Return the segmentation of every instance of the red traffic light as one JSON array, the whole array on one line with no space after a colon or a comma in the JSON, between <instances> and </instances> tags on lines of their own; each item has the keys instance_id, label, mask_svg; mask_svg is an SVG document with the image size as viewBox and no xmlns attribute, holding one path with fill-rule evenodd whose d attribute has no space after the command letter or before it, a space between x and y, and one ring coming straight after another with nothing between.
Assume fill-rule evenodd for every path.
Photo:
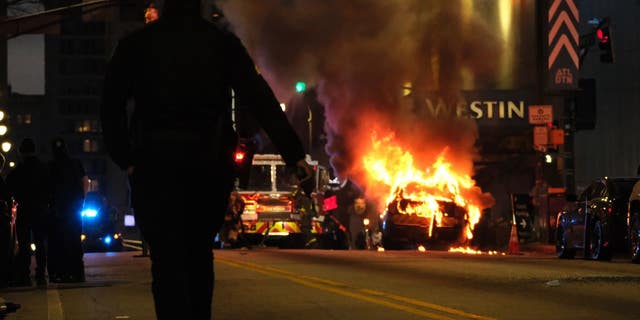
<instances>
[{"instance_id":1,"label":"red traffic light","mask_svg":"<svg viewBox=\"0 0 640 320\"><path fill-rule=\"evenodd\" d=\"M607 30L602 30L604 29L600 28L596 30L596 34L598 39L600 43L605 43L609 42L609 35Z\"/></svg>"}]
</instances>

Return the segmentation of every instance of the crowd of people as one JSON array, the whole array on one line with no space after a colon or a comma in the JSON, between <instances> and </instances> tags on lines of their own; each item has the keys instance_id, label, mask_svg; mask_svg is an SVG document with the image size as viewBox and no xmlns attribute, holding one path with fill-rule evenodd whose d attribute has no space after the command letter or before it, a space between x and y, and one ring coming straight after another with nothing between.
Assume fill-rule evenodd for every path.
<instances>
[{"instance_id":1,"label":"crowd of people","mask_svg":"<svg viewBox=\"0 0 640 320\"><path fill-rule=\"evenodd\" d=\"M3 239L3 246L10 249L0 256L0 286L32 286L32 258L35 250L35 283L40 286L45 285L49 282L81 282L85 281L81 238L82 224L80 213L82 207L84 196L88 189L88 179L80 161L71 157L66 144L62 137L52 140L51 149L53 157L49 162L41 159L36 151L36 142L28 137L23 139L19 147L20 162L6 174L6 180L0 179L0 201L5 214L13 206L18 206L15 221L15 239Z\"/></svg>"}]
</instances>

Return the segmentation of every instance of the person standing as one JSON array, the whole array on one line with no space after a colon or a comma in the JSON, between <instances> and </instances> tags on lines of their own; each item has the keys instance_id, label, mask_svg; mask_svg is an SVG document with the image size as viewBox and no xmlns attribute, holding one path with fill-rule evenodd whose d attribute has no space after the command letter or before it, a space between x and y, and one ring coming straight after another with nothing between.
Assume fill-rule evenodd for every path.
<instances>
[{"instance_id":1,"label":"person standing","mask_svg":"<svg viewBox=\"0 0 640 320\"><path fill-rule=\"evenodd\" d=\"M367 211L367 207L366 200L362 197L356 197L353 202L352 206L350 206L348 210L349 216L349 248L353 250L356 249L366 249L366 239L364 218L369 219Z\"/></svg>"},{"instance_id":2,"label":"person standing","mask_svg":"<svg viewBox=\"0 0 640 320\"><path fill-rule=\"evenodd\" d=\"M8 286L11 276L11 271L15 248L15 239L11 206L12 206L12 202L9 196L4 177L0 176L0 289ZM4 167L0 164L0 168Z\"/></svg>"},{"instance_id":3,"label":"person standing","mask_svg":"<svg viewBox=\"0 0 640 320\"><path fill-rule=\"evenodd\" d=\"M302 143L287 119L269 85L259 73L252 59L241 42L233 33L201 18L199 0L166 0L160 18L120 40L107 66L104 81L101 118L105 144L112 160L122 169L127 171L132 192L132 203L137 224L150 247L152 289L157 319L210 319L214 287L213 248L214 237L222 225L234 179L234 165L233 156L238 140L231 117L232 90L244 98L249 110L277 148L288 166L304 172L302 180L312 177L312 167L306 162ZM135 106L130 119L125 109L130 98Z\"/></svg>"},{"instance_id":4,"label":"person standing","mask_svg":"<svg viewBox=\"0 0 640 320\"><path fill-rule=\"evenodd\" d=\"M46 227L49 219L50 183L50 176L45 163L36 156L36 146L33 138L23 138L18 150L22 160L12 171L8 173L6 181L9 195L15 199L18 205L16 223L16 233L18 241L18 252L14 262L13 278L9 285L16 286L31 286L30 271L32 251L30 244L35 243L36 268L35 273L37 285L46 285L47 250L46 237Z\"/></svg>"},{"instance_id":5,"label":"person standing","mask_svg":"<svg viewBox=\"0 0 640 320\"><path fill-rule=\"evenodd\" d=\"M52 143L53 160L49 163L52 181L52 210L53 214L50 232L50 258L49 277L51 282L85 282L82 244L81 240L82 228L82 220L81 213L84 197L88 189L88 178L80 161L71 157L66 144L62 138L55 138Z\"/></svg>"}]
</instances>

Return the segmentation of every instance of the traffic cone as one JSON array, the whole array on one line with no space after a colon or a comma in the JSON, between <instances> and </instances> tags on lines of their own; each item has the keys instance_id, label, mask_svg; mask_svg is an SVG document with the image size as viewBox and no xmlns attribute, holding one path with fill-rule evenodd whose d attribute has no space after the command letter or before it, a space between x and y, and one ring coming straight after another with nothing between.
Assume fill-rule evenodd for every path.
<instances>
[{"instance_id":1,"label":"traffic cone","mask_svg":"<svg viewBox=\"0 0 640 320\"><path fill-rule=\"evenodd\" d=\"M517 227L515 223L512 224L512 225L508 250L508 254L512 255L516 255L521 254L519 247L519 244L517 232Z\"/></svg>"}]
</instances>

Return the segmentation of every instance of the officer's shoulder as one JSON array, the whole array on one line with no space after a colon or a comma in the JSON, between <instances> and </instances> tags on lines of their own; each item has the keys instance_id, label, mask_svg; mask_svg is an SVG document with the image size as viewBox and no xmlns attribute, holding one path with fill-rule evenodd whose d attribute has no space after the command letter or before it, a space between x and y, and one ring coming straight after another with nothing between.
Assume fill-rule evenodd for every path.
<instances>
[{"instance_id":1,"label":"officer's shoulder","mask_svg":"<svg viewBox=\"0 0 640 320\"><path fill-rule=\"evenodd\" d=\"M203 19L202 21L209 33L214 35L228 42L231 41L239 41L239 39L230 28L230 26L226 24L208 21Z\"/></svg>"},{"instance_id":2,"label":"officer's shoulder","mask_svg":"<svg viewBox=\"0 0 640 320\"><path fill-rule=\"evenodd\" d=\"M118 40L118 47L125 47L133 45L137 43L141 40L150 37L152 33L156 33L159 28L159 22L155 22L146 25L140 28L135 29L124 35Z\"/></svg>"}]
</instances>

